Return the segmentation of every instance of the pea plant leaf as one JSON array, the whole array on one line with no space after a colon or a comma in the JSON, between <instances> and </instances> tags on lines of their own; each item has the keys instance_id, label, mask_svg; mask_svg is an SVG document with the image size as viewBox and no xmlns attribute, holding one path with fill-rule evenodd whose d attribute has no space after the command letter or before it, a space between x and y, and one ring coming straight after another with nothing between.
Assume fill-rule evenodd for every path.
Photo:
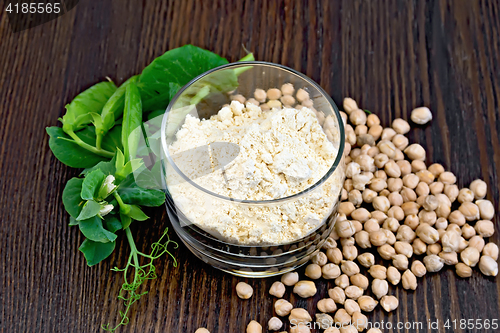
<instances>
[{"instance_id":1,"label":"pea plant leaf","mask_svg":"<svg viewBox=\"0 0 500 333\"><path fill-rule=\"evenodd\" d=\"M165 194L163 191L155 189L146 189L141 187L136 184L134 180L133 175L129 175L120 185L117 191L120 196L125 203L130 204L152 207L161 206L165 201Z\"/></svg>"},{"instance_id":2,"label":"pea plant leaf","mask_svg":"<svg viewBox=\"0 0 500 333\"><path fill-rule=\"evenodd\" d=\"M114 233L119 230L122 229L122 224L119 219L114 216L111 215L107 215L104 219L103 224L106 230L107 230L110 232Z\"/></svg>"},{"instance_id":3,"label":"pea plant leaf","mask_svg":"<svg viewBox=\"0 0 500 333\"><path fill-rule=\"evenodd\" d=\"M102 184L106 176L100 169L96 169L86 175L83 181L81 195L82 199L88 200L92 200L97 194L97 192Z\"/></svg>"},{"instance_id":4,"label":"pea plant leaf","mask_svg":"<svg viewBox=\"0 0 500 333\"><path fill-rule=\"evenodd\" d=\"M114 250L116 242L115 241L106 243L96 242L92 241L86 238L79 248L79 249L84 255L87 261L88 266L92 266L97 264L108 257Z\"/></svg>"},{"instance_id":5,"label":"pea plant leaf","mask_svg":"<svg viewBox=\"0 0 500 333\"><path fill-rule=\"evenodd\" d=\"M169 51L156 59L144 69L140 76L138 85L144 102L144 107L145 111L151 111L161 109L165 109L172 96L183 86L197 76L211 69L228 63L228 61L216 54L192 45L186 45ZM151 100L155 102L148 102Z\"/></svg>"},{"instance_id":6,"label":"pea plant leaf","mask_svg":"<svg viewBox=\"0 0 500 333\"><path fill-rule=\"evenodd\" d=\"M131 209L129 214L128 214L133 220L142 221L147 220L149 217L141 210L139 206L135 205L131 205Z\"/></svg>"},{"instance_id":7,"label":"pea plant leaf","mask_svg":"<svg viewBox=\"0 0 500 333\"><path fill-rule=\"evenodd\" d=\"M97 215L88 219L82 220L79 222L79 226L80 230L85 237L91 241L105 243L109 242L113 242L117 237L114 233L109 231L104 228L102 220Z\"/></svg>"},{"instance_id":8,"label":"pea plant leaf","mask_svg":"<svg viewBox=\"0 0 500 333\"><path fill-rule=\"evenodd\" d=\"M83 179L74 177L68 181L63 191L62 198L64 206L66 210L70 215L72 217L76 219L80 213L82 209L85 202L81 197L82 183L83 185Z\"/></svg>"},{"instance_id":9,"label":"pea plant leaf","mask_svg":"<svg viewBox=\"0 0 500 333\"><path fill-rule=\"evenodd\" d=\"M102 148L109 151L114 152L118 149L122 150L123 148L121 139L122 133L122 126L120 125L116 125L108 132L107 132L102 141Z\"/></svg>"},{"instance_id":10,"label":"pea plant leaf","mask_svg":"<svg viewBox=\"0 0 500 333\"><path fill-rule=\"evenodd\" d=\"M76 131L91 123L93 119L90 113L95 112L100 114L105 104L117 89L113 82L101 82L89 88L76 96L70 104L66 105L66 114L60 119L63 124L63 130L68 131L66 130Z\"/></svg>"},{"instance_id":11,"label":"pea plant leaf","mask_svg":"<svg viewBox=\"0 0 500 333\"><path fill-rule=\"evenodd\" d=\"M80 213L76 219L81 222L81 221L97 216L102 207L100 204L92 200L88 200L84 205Z\"/></svg>"},{"instance_id":12,"label":"pea plant leaf","mask_svg":"<svg viewBox=\"0 0 500 333\"><path fill-rule=\"evenodd\" d=\"M109 159L93 153L79 146L59 127L47 127L46 130L50 137L49 142L49 146L55 157L65 165L75 168L88 168L93 166L102 161L105 161ZM78 132L79 137L81 132ZM81 138L84 142L85 139Z\"/></svg>"},{"instance_id":13,"label":"pea plant leaf","mask_svg":"<svg viewBox=\"0 0 500 333\"><path fill-rule=\"evenodd\" d=\"M120 213L120 219L122 224L122 228L125 229L129 227L132 221L131 217L127 215Z\"/></svg>"}]
</instances>

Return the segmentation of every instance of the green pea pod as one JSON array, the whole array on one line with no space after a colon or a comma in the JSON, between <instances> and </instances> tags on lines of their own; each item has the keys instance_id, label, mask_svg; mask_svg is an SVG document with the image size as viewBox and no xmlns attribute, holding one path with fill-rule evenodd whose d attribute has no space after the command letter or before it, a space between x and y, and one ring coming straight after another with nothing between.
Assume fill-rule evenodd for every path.
<instances>
[{"instance_id":1,"label":"green pea pod","mask_svg":"<svg viewBox=\"0 0 500 333\"><path fill-rule=\"evenodd\" d=\"M137 75L132 77L123 83L114 93L109 99L104 106L99 120L94 119L94 124L96 128L96 134L97 138L96 145L100 149L102 139L111 128L115 125L115 121L120 118L123 112L124 107L126 87L132 82L136 82L139 76Z\"/></svg>"},{"instance_id":2,"label":"green pea pod","mask_svg":"<svg viewBox=\"0 0 500 333\"><path fill-rule=\"evenodd\" d=\"M142 105L141 96L137 86L133 81L126 86L125 101L122 128L122 142L124 149L125 162L135 158L140 138L142 134L141 124L142 126Z\"/></svg>"}]
</instances>

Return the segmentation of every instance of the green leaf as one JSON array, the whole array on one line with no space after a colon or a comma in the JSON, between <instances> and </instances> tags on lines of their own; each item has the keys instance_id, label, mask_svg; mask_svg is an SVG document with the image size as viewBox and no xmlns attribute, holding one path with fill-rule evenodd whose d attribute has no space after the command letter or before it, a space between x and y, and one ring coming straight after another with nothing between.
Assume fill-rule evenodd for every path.
<instances>
[{"instance_id":1,"label":"green leaf","mask_svg":"<svg viewBox=\"0 0 500 333\"><path fill-rule=\"evenodd\" d=\"M100 114L105 104L117 89L113 82L101 82L93 86L76 96L70 104L66 105L66 113L61 120L63 124L64 130L69 129L73 131L76 131L84 127L92 121L90 113L95 112Z\"/></svg>"},{"instance_id":2,"label":"green leaf","mask_svg":"<svg viewBox=\"0 0 500 333\"><path fill-rule=\"evenodd\" d=\"M116 152L117 148L123 150L123 147L121 139L122 133L122 126L120 125L115 125L104 137L102 141L102 148L109 151Z\"/></svg>"},{"instance_id":3,"label":"green leaf","mask_svg":"<svg viewBox=\"0 0 500 333\"><path fill-rule=\"evenodd\" d=\"M100 162L93 167L91 168L84 169L81 174L82 175L86 175L93 171L98 169L102 171L106 176L114 174L116 170L114 164L115 164L113 160L109 161L104 161Z\"/></svg>"},{"instance_id":4,"label":"green leaf","mask_svg":"<svg viewBox=\"0 0 500 333\"><path fill-rule=\"evenodd\" d=\"M108 257L114 250L116 242L109 242L107 243L95 242L87 239L86 238L79 248L79 249L84 255L87 261L88 266L92 266L97 264Z\"/></svg>"},{"instance_id":5,"label":"green leaf","mask_svg":"<svg viewBox=\"0 0 500 333\"><path fill-rule=\"evenodd\" d=\"M141 210L139 206L135 205L131 205L131 209L129 215L133 220L142 221L147 220L149 217Z\"/></svg>"},{"instance_id":6,"label":"green leaf","mask_svg":"<svg viewBox=\"0 0 500 333\"><path fill-rule=\"evenodd\" d=\"M107 215L104 220L103 222L105 229L106 229L111 232L114 233L119 230L122 229L122 224L119 219L113 216L109 215Z\"/></svg>"},{"instance_id":7,"label":"green leaf","mask_svg":"<svg viewBox=\"0 0 500 333\"><path fill-rule=\"evenodd\" d=\"M72 217L76 219L82 209L83 205L85 201L81 198L81 194L83 179L74 177L67 182L65 187L63 191L62 198L63 203L66 210L70 215Z\"/></svg>"},{"instance_id":8,"label":"green leaf","mask_svg":"<svg viewBox=\"0 0 500 333\"><path fill-rule=\"evenodd\" d=\"M93 200L102 184L106 176L100 169L96 169L86 175L83 182L82 188L81 197L86 200Z\"/></svg>"},{"instance_id":9,"label":"green leaf","mask_svg":"<svg viewBox=\"0 0 500 333\"><path fill-rule=\"evenodd\" d=\"M156 59L149 65L145 68L141 74L138 85L144 102L144 109L150 111L160 109L165 109L172 96L183 86L197 76L211 69L228 63L228 61L216 54L192 45L186 45L181 47L167 51L166 53Z\"/></svg>"},{"instance_id":10,"label":"green leaf","mask_svg":"<svg viewBox=\"0 0 500 333\"><path fill-rule=\"evenodd\" d=\"M72 216L70 216L70 219L69 226L74 226L79 224L79 221L77 220Z\"/></svg>"},{"instance_id":11,"label":"green leaf","mask_svg":"<svg viewBox=\"0 0 500 333\"><path fill-rule=\"evenodd\" d=\"M76 219L79 221L81 221L89 219L97 215L102 207L100 204L92 200L88 200L84 205L79 215Z\"/></svg>"},{"instance_id":12,"label":"green leaf","mask_svg":"<svg viewBox=\"0 0 500 333\"><path fill-rule=\"evenodd\" d=\"M132 221L132 218L131 220L130 216L120 213L120 219L122 224L122 228L125 229L129 227Z\"/></svg>"},{"instance_id":13,"label":"green leaf","mask_svg":"<svg viewBox=\"0 0 500 333\"><path fill-rule=\"evenodd\" d=\"M368 114L372 114L372 112L366 109L363 111Z\"/></svg>"},{"instance_id":14,"label":"green leaf","mask_svg":"<svg viewBox=\"0 0 500 333\"><path fill-rule=\"evenodd\" d=\"M165 201L165 194L163 191L155 189L147 189L140 187L136 184L134 180L133 175L129 175L125 181L121 183L117 191L124 203L138 205L143 206L154 207L162 205Z\"/></svg>"},{"instance_id":15,"label":"green leaf","mask_svg":"<svg viewBox=\"0 0 500 333\"><path fill-rule=\"evenodd\" d=\"M93 166L102 161L109 160L106 158L95 154L79 146L59 127L47 127L46 130L50 137L49 142L49 146L56 158L64 164L74 168L88 168ZM76 134L80 137L80 131ZM86 140L81 137L84 142Z\"/></svg>"},{"instance_id":16,"label":"green leaf","mask_svg":"<svg viewBox=\"0 0 500 333\"><path fill-rule=\"evenodd\" d=\"M122 144L124 148L124 155L126 161L134 159L136 156L137 149L142 133L142 103L140 94L136 84L131 83L126 87L125 104L122 127Z\"/></svg>"},{"instance_id":17,"label":"green leaf","mask_svg":"<svg viewBox=\"0 0 500 333\"><path fill-rule=\"evenodd\" d=\"M88 219L82 220L79 222L79 226L80 230L85 237L91 241L105 243L109 242L113 242L117 237L114 233L104 229L102 220L97 215Z\"/></svg>"},{"instance_id":18,"label":"green leaf","mask_svg":"<svg viewBox=\"0 0 500 333\"><path fill-rule=\"evenodd\" d=\"M124 166L116 171L116 178L119 182L120 181L124 180L127 176L131 174L138 169L143 165L143 159L138 158L127 162Z\"/></svg>"}]
</instances>

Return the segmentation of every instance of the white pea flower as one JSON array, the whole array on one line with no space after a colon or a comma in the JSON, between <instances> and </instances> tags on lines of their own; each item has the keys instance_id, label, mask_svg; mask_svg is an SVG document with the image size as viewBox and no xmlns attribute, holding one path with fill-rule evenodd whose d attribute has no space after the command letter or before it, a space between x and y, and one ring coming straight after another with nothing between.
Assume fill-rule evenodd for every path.
<instances>
[{"instance_id":1,"label":"white pea flower","mask_svg":"<svg viewBox=\"0 0 500 333\"><path fill-rule=\"evenodd\" d=\"M98 196L103 199L104 199L112 193L117 186L113 183L115 179L116 178L112 175L108 175L105 179L99 191Z\"/></svg>"},{"instance_id":2,"label":"white pea flower","mask_svg":"<svg viewBox=\"0 0 500 333\"><path fill-rule=\"evenodd\" d=\"M106 215L112 211L114 207L112 204L108 204L103 206L102 207L99 212L99 213L101 217Z\"/></svg>"}]
</instances>

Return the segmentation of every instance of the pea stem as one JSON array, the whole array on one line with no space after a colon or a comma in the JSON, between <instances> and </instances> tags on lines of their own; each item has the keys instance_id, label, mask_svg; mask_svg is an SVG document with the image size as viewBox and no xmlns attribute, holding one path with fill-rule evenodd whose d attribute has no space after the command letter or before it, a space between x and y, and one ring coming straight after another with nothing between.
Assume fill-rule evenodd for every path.
<instances>
[{"instance_id":1,"label":"pea stem","mask_svg":"<svg viewBox=\"0 0 500 333\"><path fill-rule=\"evenodd\" d=\"M86 143L82 140L71 130L66 130L66 132L75 142L77 144L81 147L91 152L104 157L111 158L114 156L114 153L108 151L103 149L97 148Z\"/></svg>"}]
</instances>

